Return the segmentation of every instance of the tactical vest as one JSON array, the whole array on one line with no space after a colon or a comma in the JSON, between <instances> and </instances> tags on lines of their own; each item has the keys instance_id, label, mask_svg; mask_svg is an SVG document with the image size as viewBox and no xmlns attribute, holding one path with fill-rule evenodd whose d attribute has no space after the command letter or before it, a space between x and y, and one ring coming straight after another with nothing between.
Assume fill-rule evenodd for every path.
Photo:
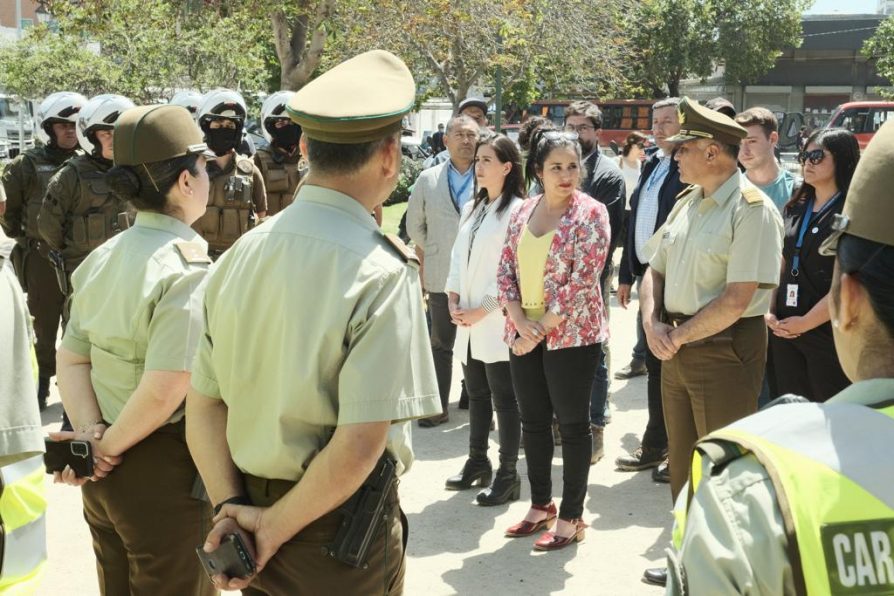
<instances>
[{"instance_id":1,"label":"tactical vest","mask_svg":"<svg viewBox=\"0 0 894 596\"><path fill-rule=\"evenodd\" d=\"M106 180L107 169L88 157L83 156L70 161L69 165L77 171L79 183L79 196L65 226L65 254L67 270L74 270L67 265L77 265L94 249L116 234L129 227L133 217L128 211L127 203L111 191Z\"/></svg>"},{"instance_id":2,"label":"tactical vest","mask_svg":"<svg viewBox=\"0 0 894 596\"><path fill-rule=\"evenodd\" d=\"M209 243L209 254L215 257L228 248L243 234L253 227L255 222L253 199L253 176L254 166L251 160L240 155L236 155L230 169L216 176L210 182L209 198L205 214L193 224L193 228Z\"/></svg>"},{"instance_id":3,"label":"tactical vest","mask_svg":"<svg viewBox=\"0 0 894 596\"><path fill-rule=\"evenodd\" d=\"M46 499L43 476L45 472L42 455L38 455L0 468L0 496L0 518L2 522L3 546L0 564L0 593L31 594L35 592L44 569L47 556L46 533Z\"/></svg>"},{"instance_id":4,"label":"tactical vest","mask_svg":"<svg viewBox=\"0 0 894 596\"><path fill-rule=\"evenodd\" d=\"M41 241L38 225L38 218L43 200L46 194L50 179L68 162L56 163L48 158L45 151L41 149L28 151L23 155L23 160L27 159L33 164L36 176L34 183L31 187L33 189L30 195L25 198L25 236L31 239Z\"/></svg>"},{"instance_id":5,"label":"tactical vest","mask_svg":"<svg viewBox=\"0 0 894 596\"><path fill-rule=\"evenodd\" d=\"M811 595L869 595L894 594L894 464L889 453L894 431L894 399L871 407L850 403L776 405L768 411L739 421L707 436L697 444L693 457L690 497L695 492L704 474L710 473L713 467L750 453L765 467L774 487L785 528L787 553L797 594ZM686 510L678 503L674 542L679 551L685 529Z\"/></svg>"},{"instance_id":6,"label":"tactical vest","mask_svg":"<svg viewBox=\"0 0 894 596\"><path fill-rule=\"evenodd\" d=\"M295 192L301 177L298 168L298 159L277 161L269 149L263 149L256 152L256 162L261 172L265 185L267 201L267 216L273 216L293 202Z\"/></svg>"}]
</instances>

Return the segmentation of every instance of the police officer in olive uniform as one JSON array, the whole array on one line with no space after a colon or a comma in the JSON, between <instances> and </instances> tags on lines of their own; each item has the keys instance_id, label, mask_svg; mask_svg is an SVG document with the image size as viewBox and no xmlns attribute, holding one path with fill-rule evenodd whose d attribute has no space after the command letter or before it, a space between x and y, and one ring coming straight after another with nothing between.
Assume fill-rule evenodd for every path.
<instances>
[{"instance_id":1,"label":"police officer in olive uniform","mask_svg":"<svg viewBox=\"0 0 894 596\"><path fill-rule=\"evenodd\" d=\"M78 136L85 153L69 160L51 180L38 217L38 225L41 236L49 247L61 289L66 296L70 296L70 275L90 252L111 237L129 226L126 202L111 191L106 181L106 174L113 164L113 125L122 112L135 106L124 96L109 94L94 97L83 106L78 118ZM67 309L63 309L63 324L67 319Z\"/></svg>"},{"instance_id":2,"label":"police officer in olive uniform","mask_svg":"<svg viewBox=\"0 0 894 596\"><path fill-rule=\"evenodd\" d=\"M356 568L333 556L343 514L336 508L379 477L370 473L391 464L399 475L412 464L408 420L439 414L441 409L425 321L417 260L399 240L384 236L369 213L392 193L399 177L401 119L414 105L415 85L406 65L390 53L374 50L340 64L298 91L288 106L289 115L304 128L302 147L311 168L292 206L239 240L217 263L208 279L204 308L205 321L187 399L188 441L218 514L204 547L212 552L226 533L239 532L254 549L260 572L246 581L217 576L217 586L243 590L243 594L402 594L407 523L401 513L395 483L382 488L382 514L360 528L373 533L366 563Z\"/></svg>"},{"instance_id":3,"label":"police officer in olive uniform","mask_svg":"<svg viewBox=\"0 0 894 596\"><path fill-rule=\"evenodd\" d=\"M259 149L253 156L254 162L262 174L267 195L267 215L272 216L291 204L301 176L299 165L301 156L298 145L301 134L301 127L290 119L286 111L286 106L294 94L290 91L279 91L269 96L263 103L261 113L261 122L263 134L270 144L265 148Z\"/></svg>"},{"instance_id":4,"label":"police officer in olive uniform","mask_svg":"<svg viewBox=\"0 0 894 596\"><path fill-rule=\"evenodd\" d=\"M205 211L209 183L204 161L207 148L190 114L180 106L162 105L130 108L116 120L114 139L115 166L106 174L109 185L137 209L135 224L91 252L73 274L70 320L60 346L58 381L63 404L76 431L51 434L56 440L74 438L91 441L96 463L93 481L75 477L69 468L60 475L65 482L82 486L84 514L93 538L102 595L135 594L210 595L215 592L193 551L210 524L211 506L194 491L198 475L185 442L184 399L202 317L200 287L210 262L204 241L189 225Z\"/></svg>"},{"instance_id":5,"label":"police officer in olive uniform","mask_svg":"<svg viewBox=\"0 0 894 596\"><path fill-rule=\"evenodd\" d=\"M644 328L651 351L662 361L661 388L668 443L672 498L676 500L686 480L690 453L696 441L710 432L756 411L766 362L767 332L763 317L769 310L772 289L778 284L783 236L782 220L773 202L743 176L737 168L738 145L747 132L730 118L683 98L678 107L681 132L666 140L677 145L673 158L678 162L681 181L692 185L682 192L668 218L649 241L644 252L652 255L640 294ZM647 570L644 580L663 584L664 571Z\"/></svg>"},{"instance_id":6,"label":"police officer in olive uniform","mask_svg":"<svg viewBox=\"0 0 894 596\"><path fill-rule=\"evenodd\" d=\"M785 403L771 407L713 433L698 443L693 455L690 491L676 503L675 551L668 552L671 574L667 594L885 594L894 594L894 462L888 455L894 436L894 227L894 122L884 124L861 155L842 213L835 216L834 232L820 250L826 255L837 254L829 305L837 350L843 369L854 383L824 404ZM779 402L795 401L788 395Z\"/></svg>"},{"instance_id":7,"label":"police officer in olive uniform","mask_svg":"<svg viewBox=\"0 0 894 596\"><path fill-rule=\"evenodd\" d=\"M38 138L45 144L23 152L4 169L1 180L7 196L6 211L0 219L0 223L6 235L16 240L16 245L11 256L16 272L27 295L29 309L35 320L35 332L37 340L37 358L40 369L38 399L41 409L45 408L49 389L50 378L55 375L55 347L64 298L59 288L54 268L49 258L49 247L43 242L38 229L38 216L49 181L65 162L76 154L78 143L75 129L78 113L87 100L77 93L59 92L48 96L38 107L37 118L39 123Z\"/></svg>"},{"instance_id":8,"label":"police officer in olive uniform","mask_svg":"<svg viewBox=\"0 0 894 596\"><path fill-rule=\"evenodd\" d=\"M266 191L261 173L248 157L235 152L241 141L247 111L245 101L235 90L217 89L206 94L196 114L196 120L204 134L206 143L218 158L208 161L208 173L211 180L211 188L206 212L193 226L208 243L210 256L215 259L226 250L243 234L255 226L258 221L267 215Z\"/></svg>"}]
</instances>

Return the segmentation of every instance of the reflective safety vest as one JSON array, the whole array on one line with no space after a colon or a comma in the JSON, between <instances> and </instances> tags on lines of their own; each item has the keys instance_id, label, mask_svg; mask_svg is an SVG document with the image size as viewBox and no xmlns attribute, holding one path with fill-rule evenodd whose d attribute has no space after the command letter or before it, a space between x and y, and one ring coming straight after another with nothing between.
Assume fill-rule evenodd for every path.
<instances>
[{"instance_id":1,"label":"reflective safety vest","mask_svg":"<svg viewBox=\"0 0 894 596\"><path fill-rule=\"evenodd\" d=\"M0 468L0 492L0 519L2 523L3 543L2 561L0 561L0 594L17 596L34 594L44 569L47 556L46 535L46 498L44 484L45 469L42 454Z\"/></svg>"},{"instance_id":2,"label":"reflective safety vest","mask_svg":"<svg viewBox=\"0 0 894 596\"><path fill-rule=\"evenodd\" d=\"M254 161L261 173L264 180L267 200L267 216L273 216L293 202L295 192L301 177L298 168L298 160L297 156L291 159L287 158L280 161L275 159L270 149L259 149L254 156Z\"/></svg>"},{"instance_id":3,"label":"reflective safety vest","mask_svg":"<svg viewBox=\"0 0 894 596\"><path fill-rule=\"evenodd\" d=\"M675 510L674 546L679 552L685 530L686 510L705 473L710 473L712 468L751 453L766 470L775 490L787 540L786 549L797 594L811 595L894 595L894 460L891 456L891 446L894 442L894 399L870 407L854 403L800 404L778 405L712 433L698 443L694 452L688 500L680 499Z\"/></svg>"}]
</instances>

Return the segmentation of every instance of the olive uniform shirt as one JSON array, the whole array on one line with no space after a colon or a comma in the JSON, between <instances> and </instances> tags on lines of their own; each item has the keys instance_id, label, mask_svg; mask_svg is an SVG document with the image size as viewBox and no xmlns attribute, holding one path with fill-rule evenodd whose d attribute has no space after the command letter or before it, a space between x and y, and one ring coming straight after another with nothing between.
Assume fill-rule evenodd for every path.
<instances>
[{"instance_id":1,"label":"olive uniform shirt","mask_svg":"<svg viewBox=\"0 0 894 596\"><path fill-rule=\"evenodd\" d=\"M651 255L650 266L665 277L664 306L667 312L693 316L723 293L728 283L757 282L758 288L742 317L762 316L769 311L772 289L778 285L783 241L783 224L780 214L770 199L737 170L711 197L704 197L701 186L691 186L679 199L664 224L647 243L645 252Z\"/></svg>"},{"instance_id":2,"label":"olive uniform shirt","mask_svg":"<svg viewBox=\"0 0 894 596\"><path fill-rule=\"evenodd\" d=\"M190 381L197 392L224 400L228 409L226 437L234 464L245 473L269 479L299 480L315 454L324 448L338 425L384 421L401 422L440 413L441 409L425 320L418 267L389 243L365 209L353 198L322 187L304 185L291 206L240 238L217 262L207 280L204 302L204 327ZM409 437L409 423L393 424L386 445L403 473L413 460Z\"/></svg>"},{"instance_id":3,"label":"olive uniform shirt","mask_svg":"<svg viewBox=\"0 0 894 596\"><path fill-rule=\"evenodd\" d=\"M684 569L689 594L748 594L774 596L795 595L792 571L785 549L786 539L782 515L777 505L777 495L767 471L751 453L731 461L718 471L704 474L689 506L681 553L669 552L669 563L678 568L674 575L680 578L680 568ZM871 405L890 398L894 391L894 379L875 379L855 383L825 403L849 403ZM674 581L668 581L666 595L681 596L680 588ZM679 497L685 499L688 491L684 488ZM881 454L869 454L874 458ZM703 462L710 465L706 457Z\"/></svg>"},{"instance_id":4,"label":"olive uniform shirt","mask_svg":"<svg viewBox=\"0 0 894 596\"><path fill-rule=\"evenodd\" d=\"M72 275L73 294L70 320L62 341L64 347L91 360L91 378L103 419L113 424L138 385L145 370L168 371L189 371L201 329L201 295L199 290L210 260L207 256L205 241L185 223L166 215L144 211L138 213L133 227L117 235L90 253ZM182 406L168 422L176 422L184 416Z\"/></svg>"}]
</instances>

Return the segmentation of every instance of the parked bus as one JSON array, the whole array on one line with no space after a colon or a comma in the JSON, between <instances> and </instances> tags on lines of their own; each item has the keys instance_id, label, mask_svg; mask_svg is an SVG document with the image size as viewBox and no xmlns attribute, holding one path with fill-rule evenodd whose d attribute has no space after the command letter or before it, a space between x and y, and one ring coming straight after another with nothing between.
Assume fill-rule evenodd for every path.
<instances>
[{"instance_id":1,"label":"parked bus","mask_svg":"<svg viewBox=\"0 0 894 596\"><path fill-rule=\"evenodd\" d=\"M651 134L651 105L657 100L632 100L607 100L595 102L603 114L603 124L601 136L602 145L607 146L614 142L619 146L623 144L628 134L633 131L641 132L647 136ZM574 100L544 100L535 102L517 116L516 121L521 122L530 116L535 115L547 117L561 127L565 120L565 109Z\"/></svg>"}]
</instances>

